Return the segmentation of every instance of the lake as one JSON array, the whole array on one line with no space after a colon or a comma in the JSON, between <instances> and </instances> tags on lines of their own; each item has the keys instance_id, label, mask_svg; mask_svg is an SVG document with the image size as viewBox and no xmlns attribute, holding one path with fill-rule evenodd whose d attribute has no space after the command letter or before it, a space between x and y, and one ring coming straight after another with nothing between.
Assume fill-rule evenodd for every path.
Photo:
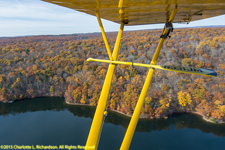
<instances>
[{"instance_id":1,"label":"lake","mask_svg":"<svg viewBox=\"0 0 225 150\"><path fill-rule=\"evenodd\" d=\"M0 103L0 146L8 145L29 146L43 145L48 146L48 145L57 146L62 145L85 146L86 141L95 111L95 107L69 105L65 103L63 98L53 97L47 97L45 98L39 98L22 100L9 104ZM201 116L190 114L175 114L166 119L156 119L152 120L148 119L140 119L129 150L179 150L198 150L202 149L207 150L220 150L224 149L225 137L225 124L215 124L204 121ZM98 150L118 150L121 144L129 122L130 118L114 112L109 111L104 124Z\"/></svg>"}]
</instances>

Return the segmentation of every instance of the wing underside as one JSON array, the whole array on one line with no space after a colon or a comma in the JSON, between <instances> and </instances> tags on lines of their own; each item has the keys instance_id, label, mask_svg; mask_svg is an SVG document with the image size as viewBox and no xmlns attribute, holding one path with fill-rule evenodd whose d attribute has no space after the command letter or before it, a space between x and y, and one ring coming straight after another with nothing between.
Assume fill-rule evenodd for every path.
<instances>
[{"instance_id":1,"label":"wing underside","mask_svg":"<svg viewBox=\"0 0 225 150\"><path fill-rule=\"evenodd\" d=\"M188 22L203 19L225 14L225 0L124 0L123 7L123 13L119 13L119 8L118 6L119 0L42 0L44 1L56 4L95 16L96 9L97 11L98 9L101 17L102 18L118 23L122 21L128 22L127 26L128 25L138 25L149 24L164 23L168 20L171 13L174 7L178 6L178 11L176 16L173 22Z\"/></svg>"}]
</instances>

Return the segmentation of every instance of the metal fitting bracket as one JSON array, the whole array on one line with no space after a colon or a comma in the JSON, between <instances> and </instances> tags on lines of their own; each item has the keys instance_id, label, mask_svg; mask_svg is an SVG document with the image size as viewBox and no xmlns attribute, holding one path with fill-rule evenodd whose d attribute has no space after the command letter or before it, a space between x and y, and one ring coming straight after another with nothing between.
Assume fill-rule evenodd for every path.
<instances>
[{"instance_id":1,"label":"metal fitting bracket","mask_svg":"<svg viewBox=\"0 0 225 150\"><path fill-rule=\"evenodd\" d=\"M166 34L163 34L159 37L165 39L168 37L170 38L172 36L169 36L170 32L173 32L173 28L174 30L173 25L171 22L168 22L165 24L165 28L169 30L168 31Z\"/></svg>"}]
</instances>

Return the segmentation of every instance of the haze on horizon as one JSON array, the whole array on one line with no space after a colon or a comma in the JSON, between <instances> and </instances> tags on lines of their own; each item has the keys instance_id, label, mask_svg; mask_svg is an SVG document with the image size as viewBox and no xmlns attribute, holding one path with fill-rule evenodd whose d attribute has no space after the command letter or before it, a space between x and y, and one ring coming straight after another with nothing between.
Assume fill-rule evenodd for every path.
<instances>
[{"instance_id":1,"label":"haze on horizon","mask_svg":"<svg viewBox=\"0 0 225 150\"><path fill-rule=\"evenodd\" d=\"M100 32L100 31L96 17L70 9L56 5L44 2L40 0L4 0L0 0L0 37L8 37L30 35L55 35L64 34L83 33L87 33ZM174 28L183 28L201 26L212 26L225 25L225 15L215 17L198 21L191 22L190 24L174 24ZM130 30L134 30L153 29L163 28L164 24L156 24L152 25L148 25L134 26L125 27L126 31ZM120 25L103 19L103 23L106 32L117 31Z\"/></svg>"}]
</instances>

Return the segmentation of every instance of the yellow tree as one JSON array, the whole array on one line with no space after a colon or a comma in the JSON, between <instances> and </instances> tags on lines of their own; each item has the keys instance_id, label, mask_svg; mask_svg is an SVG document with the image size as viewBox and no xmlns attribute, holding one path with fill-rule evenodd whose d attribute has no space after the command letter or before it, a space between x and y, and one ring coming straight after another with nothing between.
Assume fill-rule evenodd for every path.
<instances>
[{"instance_id":1,"label":"yellow tree","mask_svg":"<svg viewBox=\"0 0 225 150\"><path fill-rule=\"evenodd\" d=\"M86 96L84 95L82 95L82 97L80 101L81 104L85 104L86 103L85 99L86 101Z\"/></svg>"},{"instance_id":2,"label":"yellow tree","mask_svg":"<svg viewBox=\"0 0 225 150\"><path fill-rule=\"evenodd\" d=\"M180 91L179 93L178 91L178 97L179 103L182 107L186 107L186 106L191 104L192 100L191 101L191 97L189 93Z\"/></svg>"},{"instance_id":3,"label":"yellow tree","mask_svg":"<svg viewBox=\"0 0 225 150\"><path fill-rule=\"evenodd\" d=\"M147 114L151 116L152 114L153 116L153 110L150 104L153 100L152 99L150 96L146 96L143 108L142 109L142 114L146 113Z\"/></svg>"},{"instance_id":4,"label":"yellow tree","mask_svg":"<svg viewBox=\"0 0 225 150\"><path fill-rule=\"evenodd\" d=\"M225 105L223 105L219 107L220 111L222 111L225 115Z\"/></svg>"},{"instance_id":5,"label":"yellow tree","mask_svg":"<svg viewBox=\"0 0 225 150\"><path fill-rule=\"evenodd\" d=\"M50 87L50 93L53 94L54 92L54 86L52 84Z\"/></svg>"},{"instance_id":6,"label":"yellow tree","mask_svg":"<svg viewBox=\"0 0 225 150\"><path fill-rule=\"evenodd\" d=\"M223 111L219 109L214 109L211 114L211 117L218 119L223 119L225 115ZM223 107L222 109L224 109Z\"/></svg>"},{"instance_id":7,"label":"yellow tree","mask_svg":"<svg viewBox=\"0 0 225 150\"><path fill-rule=\"evenodd\" d=\"M161 108L165 109L165 110L169 108L171 100L171 96L168 94L166 94L165 98L164 98L160 100Z\"/></svg>"}]
</instances>

